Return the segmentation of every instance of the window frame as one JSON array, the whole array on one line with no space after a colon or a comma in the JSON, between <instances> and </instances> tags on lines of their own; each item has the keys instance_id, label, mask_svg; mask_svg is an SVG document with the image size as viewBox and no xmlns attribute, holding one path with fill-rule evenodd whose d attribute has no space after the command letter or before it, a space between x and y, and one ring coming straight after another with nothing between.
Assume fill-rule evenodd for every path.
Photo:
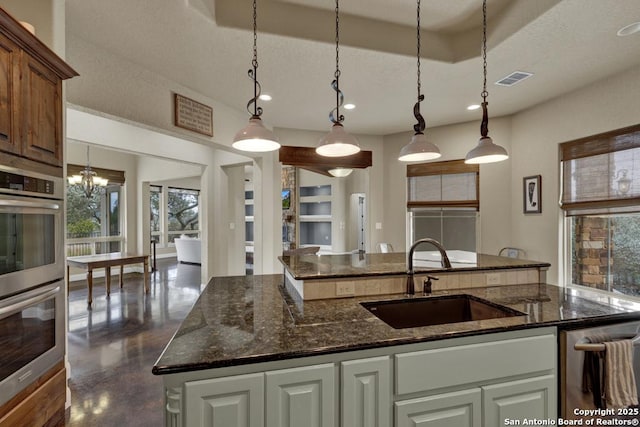
<instances>
[{"instance_id":1,"label":"window frame","mask_svg":"<svg viewBox=\"0 0 640 427\"><path fill-rule=\"evenodd\" d=\"M562 231L564 246L563 250L564 280L564 286L579 289L587 289L609 295L617 292L610 273L606 278L605 285L608 289L602 289L573 281L573 274L577 267L573 262L575 252L573 223L575 217L585 218L606 216L615 218L629 214L640 213L640 197L624 197L624 194L608 192L606 198L587 200L569 201L564 192L569 188L575 195L580 189L573 189L565 185L570 177L566 176L567 169L563 162L596 156L607 155L622 151L640 148L640 125L635 125L573 140L559 144L560 205L562 216ZM637 296L621 293L618 287L618 292L626 298L638 299ZM607 261L610 265L615 264L615 253L612 260L610 254ZM610 218L607 223L612 224ZM613 183L617 178L612 178Z\"/></svg>"}]
</instances>

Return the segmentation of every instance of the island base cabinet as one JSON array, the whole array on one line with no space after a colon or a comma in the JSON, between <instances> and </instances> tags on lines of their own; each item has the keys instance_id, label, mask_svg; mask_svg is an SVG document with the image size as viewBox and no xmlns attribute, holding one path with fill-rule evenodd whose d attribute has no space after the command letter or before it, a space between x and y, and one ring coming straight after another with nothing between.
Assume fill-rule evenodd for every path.
<instances>
[{"instance_id":1,"label":"island base cabinet","mask_svg":"<svg viewBox=\"0 0 640 427\"><path fill-rule=\"evenodd\" d=\"M525 419L540 421L557 419L556 402L556 378L553 374L540 377L531 378L482 387L483 393L483 409L486 426L498 426L509 425L510 419L519 423L523 423Z\"/></svg>"},{"instance_id":2,"label":"island base cabinet","mask_svg":"<svg viewBox=\"0 0 640 427\"><path fill-rule=\"evenodd\" d=\"M402 401L395 403L395 427L482 427L482 394L480 388L473 389Z\"/></svg>"},{"instance_id":3,"label":"island base cabinet","mask_svg":"<svg viewBox=\"0 0 640 427\"><path fill-rule=\"evenodd\" d=\"M392 395L391 368L391 359L387 356L366 359L346 361L341 363L341 427L384 427L390 425L391 421Z\"/></svg>"},{"instance_id":4,"label":"island base cabinet","mask_svg":"<svg viewBox=\"0 0 640 427\"><path fill-rule=\"evenodd\" d=\"M264 427L264 387L263 374L250 374L238 376L187 382L184 387L185 393L185 426L204 427ZM180 427L178 423L173 423L170 411L168 407L167 426Z\"/></svg>"},{"instance_id":5,"label":"island base cabinet","mask_svg":"<svg viewBox=\"0 0 640 427\"><path fill-rule=\"evenodd\" d=\"M336 423L335 408L336 404L335 377L335 368L333 364L319 365L266 372L265 377L266 389L266 427L334 427Z\"/></svg>"}]
</instances>

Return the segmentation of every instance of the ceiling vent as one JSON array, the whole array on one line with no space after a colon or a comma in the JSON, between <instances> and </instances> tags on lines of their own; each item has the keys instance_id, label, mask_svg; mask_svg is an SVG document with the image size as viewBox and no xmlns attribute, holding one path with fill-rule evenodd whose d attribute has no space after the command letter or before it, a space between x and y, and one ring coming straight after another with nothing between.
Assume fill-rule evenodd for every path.
<instances>
[{"instance_id":1,"label":"ceiling vent","mask_svg":"<svg viewBox=\"0 0 640 427\"><path fill-rule=\"evenodd\" d=\"M512 86L521 81L533 75L532 73L524 72L520 71L516 71L494 83L497 85L506 86Z\"/></svg>"}]
</instances>

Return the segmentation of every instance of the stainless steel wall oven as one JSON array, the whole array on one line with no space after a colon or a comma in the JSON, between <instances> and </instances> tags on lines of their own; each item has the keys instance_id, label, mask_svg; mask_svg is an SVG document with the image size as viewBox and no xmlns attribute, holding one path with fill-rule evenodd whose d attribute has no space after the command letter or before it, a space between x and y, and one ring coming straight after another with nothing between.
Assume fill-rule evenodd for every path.
<instances>
[{"instance_id":1,"label":"stainless steel wall oven","mask_svg":"<svg viewBox=\"0 0 640 427\"><path fill-rule=\"evenodd\" d=\"M64 182L62 177L50 176L0 165L0 406L63 359L64 353L64 333L65 303L64 283L63 206Z\"/></svg>"}]
</instances>

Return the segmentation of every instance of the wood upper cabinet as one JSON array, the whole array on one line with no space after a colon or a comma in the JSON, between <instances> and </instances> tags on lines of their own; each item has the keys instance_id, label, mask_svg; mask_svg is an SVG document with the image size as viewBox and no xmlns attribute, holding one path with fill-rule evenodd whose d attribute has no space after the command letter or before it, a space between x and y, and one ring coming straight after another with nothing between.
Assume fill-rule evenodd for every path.
<instances>
[{"instance_id":1,"label":"wood upper cabinet","mask_svg":"<svg viewBox=\"0 0 640 427\"><path fill-rule=\"evenodd\" d=\"M22 149L22 154L28 158L57 166L62 166L62 119L61 102L62 82L53 72L36 60L28 55L24 55L23 59L22 90L22 124L23 128Z\"/></svg>"},{"instance_id":2,"label":"wood upper cabinet","mask_svg":"<svg viewBox=\"0 0 640 427\"><path fill-rule=\"evenodd\" d=\"M27 159L61 168L63 164L62 98L62 81L78 75L74 70L0 7L0 151L8 152Z\"/></svg>"},{"instance_id":3,"label":"wood upper cabinet","mask_svg":"<svg viewBox=\"0 0 640 427\"><path fill-rule=\"evenodd\" d=\"M8 38L0 33L0 150L11 153L20 154L21 148L18 141L19 133L19 123L16 119L17 115L16 109L18 105L17 100L19 96L18 92L20 75L20 48Z\"/></svg>"}]
</instances>

